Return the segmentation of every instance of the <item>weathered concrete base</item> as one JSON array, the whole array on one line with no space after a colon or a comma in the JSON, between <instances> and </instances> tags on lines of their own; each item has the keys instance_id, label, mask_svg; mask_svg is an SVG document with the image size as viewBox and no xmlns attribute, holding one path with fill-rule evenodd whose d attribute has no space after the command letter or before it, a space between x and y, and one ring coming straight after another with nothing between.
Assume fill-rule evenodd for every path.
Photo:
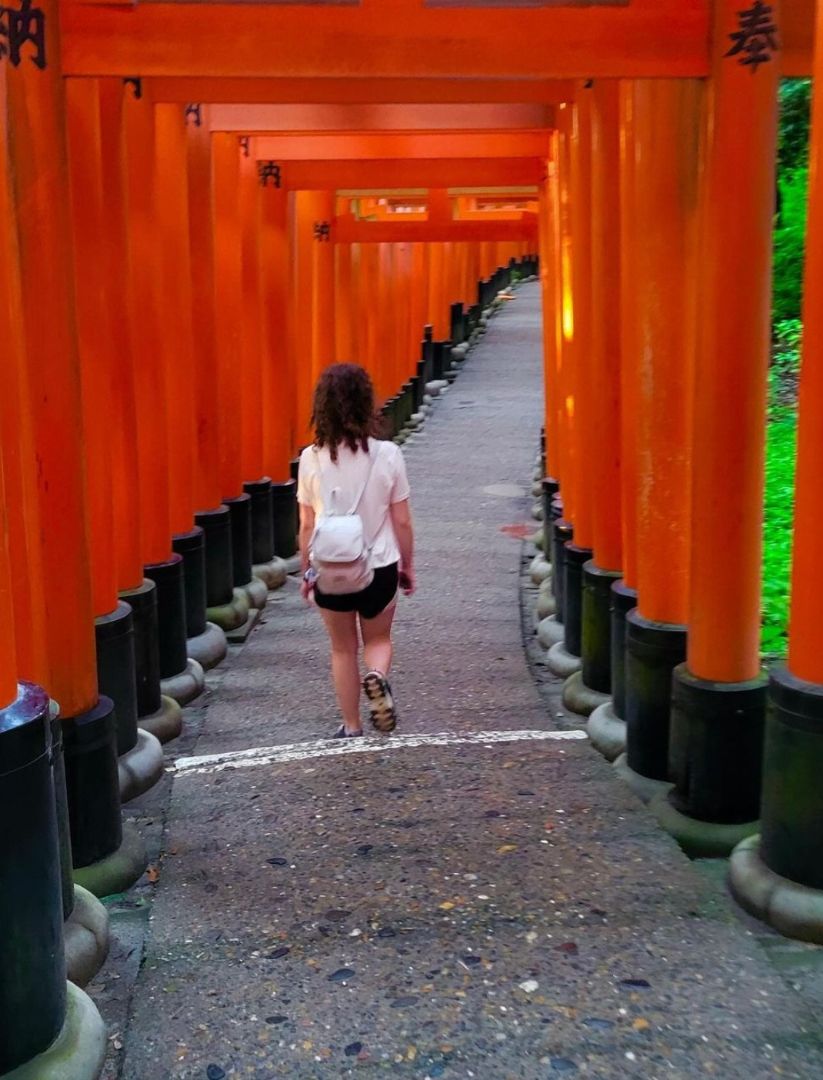
<instances>
[{"instance_id":1,"label":"weathered concrete base","mask_svg":"<svg viewBox=\"0 0 823 1080\"><path fill-rule=\"evenodd\" d=\"M187 640L187 653L189 657L197 661L206 672L219 664L227 656L228 646L224 631L214 623L207 622L205 631L201 634Z\"/></svg>"},{"instance_id":2,"label":"weathered concrete base","mask_svg":"<svg viewBox=\"0 0 823 1080\"><path fill-rule=\"evenodd\" d=\"M161 680L161 691L164 696L171 698L183 706L194 700L202 693L205 686L205 674L201 665L195 660L188 658L185 670L169 678Z\"/></svg>"},{"instance_id":3,"label":"weathered concrete base","mask_svg":"<svg viewBox=\"0 0 823 1080\"><path fill-rule=\"evenodd\" d=\"M542 528L534 533L529 539L532 544L541 552L545 551L545 536L544 529Z\"/></svg>"},{"instance_id":4,"label":"weathered concrete base","mask_svg":"<svg viewBox=\"0 0 823 1080\"><path fill-rule=\"evenodd\" d=\"M250 605L253 609L261 610L265 607L268 599L268 588L265 582L257 578L253 577L249 582L245 583L242 587L248 597Z\"/></svg>"},{"instance_id":5,"label":"weathered concrete base","mask_svg":"<svg viewBox=\"0 0 823 1080\"><path fill-rule=\"evenodd\" d=\"M542 505L540 502L535 502L532 507L531 515L534 520L542 522L544 519L544 514Z\"/></svg>"},{"instance_id":6,"label":"weathered concrete base","mask_svg":"<svg viewBox=\"0 0 823 1080\"><path fill-rule=\"evenodd\" d=\"M118 766L121 803L126 803L146 792L156 784L164 773L164 757L160 741L147 730L139 729L137 742L133 748L118 758Z\"/></svg>"},{"instance_id":7,"label":"weathered concrete base","mask_svg":"<svg viewBox=\"0 0 823 1080\"><path fill-rule=\"evenodd\" d=\"M648 804L657 796L661 794L665 795L673 786L670 782L656 780L640 775L628 766L627 756L624 752L614 761L613 766L618 775L623 779L642 802Z\"/></svg>"},{"instance_id":8,"label":"weathered concrete base","mask_svg":"<svg viewBox=\"0 0 823 1080\"><path fill-rule=\"evenodd\" d=\"M536 614L539 621L548 618L556 613L557 605L556 600L552 591L552 580L549 576L541 584L538 593L536 608Z\"/></svg>"},{"instance_id":9,"label":"weathered concrete base","mask_svg":"<svg viewBox=\"0 0 823 1080\"><path fill-rule=\"evenodd\" d=\"M207 608L207 617L210 622L214 623L227 633L242 625L248 617L250 605L249 597L244 589L234 588L232 600L228 603Z\"/></svg>"},{"instance_id":10,"label":"weathered concrete base","mask_svg":"<svg viewBox=\"0 0 823 1080\"><path fill-rule=\"evenodd\" d=\"M145 843L134 825L126 820L123 824L123 838L120 847L110 855L103 859L86 867L74 868L73 875L75 882L99 898L124 892L134 884L144 873L148 860Z\"/></svg>"},{"instance_id":11,"label":"weathered concrete base","mask_svg":"<svg viewBox=\"0 0 823 1080\"><path fill-rule=\"evenodd\" d=\"M538 586L551 577L552 569L551 564L541 552L534 557L529 567L529 574L532 582Z\"/></svg>"},{"instance_id":12,"label":"weathered concrete base","mask_svg":"<svg viewBox=\"0 0 823 1080\"><path fill-rule=\"evenodd\" d=\"M283 560L286 564L287 571L288 575L299 574L301 569L301 561L299 553Z\"/></svg>"},{"instance_id":13,"label":"weathered concrete base","mask_svg":"<svg viewBox=\"0 0 823 1080\"><path fill-rule=\"evenodd\" d=\"M760 855L760 836L754 835L742 841L731 855L729 882L732 894L744 909L785 936L816 944L823 944L823 891L798 884L775 873L763 861Z\"/></svg>"},{"instance_id":14,"label":"weathered concrete base","mask_svg":"<svg viewBox=\"0 0 823 1080\"><path fill-rule=\"evenodd\" d=\"M288 574L288 568L285 560L275 557L265 563L253 565L253 575L264 582L269 590L277 590L285 584Z\"/></svg>"},{"instance_id":15,"label":"weathered concrete base","mask_svg":"<svg viewBox=\"0 0 823 1080\"><path fill-rule=\"evenodd\" d=\"M164 695L161 700L161 707L157 712L138 718L138 725L141 729L149 732L153 735L162 743L168 742L178 737L182 731L183 721L182 709L179 703L173 699Z\"/></svg>"},{"instance_id":16,"label":"weathered concrete base","mask_svg":"<svg viewBox=\"0 0 823 1080\"><path fill-rule=\"evenodd\" d=\"M94 1003L81 989L69 983L67 989L67 1005L65 1022L58 1037L48 1050L10 1072L5 1074L3 1080L96 1080L101 1075L107 1050L107 1036L106 1027Z\"/></svg>"},{"instance_id":17,"label":"weathered concrete base","mask_svg":"<svg viewBox=\"0 0 823 1080\"><path fill-rule=\"evenodd\" d=\"M546 661L547 668L556 676L566 679L581 669L582 663L581 657L568 653L563 640L555 644L549 649Z\"/></svg>"},{"instance_id":18,"label":"weathered concrete base","mask_svg":"<svg viewBox=\"0 0 823 1080\"><path fill-rule=\"evenodd\" d=\"M591 745L609 761L613 761L626 751L626 723L616 715L612 699L608 699L605 703L601 705L591 713L587 726L587 730Z\"/></svg>"},{"instance_id":19,"label":"weathered concrete base","mask_svg":"<svg viewBox=\"0 0 823 1080\"><path fill-rule=\"evenodd\" d=\"M259 621L261 616L261 611L256 608L252 608L249 612L246 620L243 625L233 630L227 632L227 639L230 644L235 645L244 643L252 631Z\"/></svg>"},{"instance_id":20,"label":"weathered concrete base","mask_svg":"<svg viewBox=\"0 0 823 1080\"><path fill-rule=\"evenodd\" d=\"M610 701L609 695L591 689L582 682L582 671L577 671L566 680L563 690L563 702L566 708L584 717L588 717L599 707Z\"/></svg>"},{"instance_id":21,"label":"weathered concrete base","mask_svg":"<svg viewBox=\"0 0 823 1080\"><path fill-rule=\"evenodd\" d=\"M736 824L722 824L701 821L690 817L677 810L664 793L655 797L649 805L662 828L674 838L687 855L693 858L725 858L745 839L756 834L759 827L759 821Z\"/></svg>"},{"instance_id":22,"label":"weathered concrete base","mask_svg":"<svg viewBox=\"0 0 823 1080\"><path fill-rule=\"evenodd\" d=\"M538 641L544 649L549 650L559 643L563 642L565 635L565 630L563 624L557 620L557 616L553 614L543 619L539 624L537 630L537 635Z\"/></svg>"},{"instance_id":23,"label":"weathered concrete base","mask_svg":"<svg viewBox=\"0 0 823 1080\"><path fill-rule=\"evenodd\" d=\"M108 954L110 938L108 911L92 893L76 884L74 888L75 899L74 908L71 915L64 925L64 945L68 980L81 988L88 984L101 968Z\"/></svg>"},{"instance_id":24,"label":"weathered concrete base","mask_svg":"<svg viewBox=\"0 0 823 1080\"><path fill-rule=\"evenodd\" d=\"M532 485L531 492L533 496L537 499L542 499L542 485L541 478L536 477Z\"/></svg>"}]
</instances>

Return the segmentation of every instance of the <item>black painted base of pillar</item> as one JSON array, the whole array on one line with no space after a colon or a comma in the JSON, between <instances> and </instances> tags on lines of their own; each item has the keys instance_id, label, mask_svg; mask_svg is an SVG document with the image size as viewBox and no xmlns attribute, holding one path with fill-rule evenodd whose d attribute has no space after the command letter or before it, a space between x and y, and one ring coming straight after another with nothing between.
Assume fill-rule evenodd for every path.
<instances>
[{"instance_id":1,"label":"black painted base of pillar","mask_svg":"<svg viewBox=\"0 0 823 1080\"><path fill-rule=\"evenodd\" d=\"M250 497L252 564L267 564L274 557L274 536L271 493L272 485L270 478L264 477L258 480L244 483L244 492Z\"/></svg>"},{"instance_id":2,"label":"black painted base of pillar","mask_svg":"<svg viewBox=\"0 0 823 1080\"><path fill-rule=\"evenodd\" d=\"M582 684L593 692L609 695L611 690L611 587L620 577L620 572L600 569L592 560L583 566L582 630L581 634L582 650Z\"/></svg>"},{"instance_id":3,"label":"black painted base of pillar","mask_svg":"<svg viewBox=\"0 0 823 1080\"><path fill-rule=\"evenodd\" d=\"M542 494L542 505L544 526L548 529L551 522L555 519L552 514L553 503L554 497L559 493L559 481L551 477L544 477L541 482Z\"/></svg>"},{"instance_id":4,"label":"black painted base of pillar","mask_svg":"<svg viewBox=\"0 0 823 1080\"><path fill-rule=\"evenodd\" d=\"M3 1037L0 1041L0 1074L4 1074L45 1051L60 1032L65 1017L66 987L62 941L63 923L56 815L52 780L49 699L41 688L25 683L19 685L17 700L0 711L0 819L5 823L0 833L0 969L5 974L0 981L0 1014L3 1018Z\"/></svg>"},{"instance_id":5,"label":"black painted base of pillar","mask_svg":"<svg viewBox=\"0 0 823 1080\"><path fill-rule=\"evenodd\" d=\"M155 582L157 602L159 671L161 679L170 678L185 670L187 665L187 627L184 582L184 566L182 557L176 554L166 562L151 564L144 567L145 577Z\"/></svg>"},{"instance_id":6,"label":"black painted base of pillar","mask_svg":"<svg viewBox=\"0 0 823 1080\"><path fill-rule=\"evenodd\" d=\"M298 514L296 490L296 481L293 479L283 483L273 483L271 491L274 539L274 553L281 558L288 559L297 553Z\"/></svg>"},{"instance_id":7,"label":"black painted base of pillar","mask_svg":"<svg viewBox=\"0 0 823 1080\"><path fill-rule=\"evenodd\" d=\"M762 766L767 690L766 675L740 683L720 683L700 679L690 672L686 664L680 664L673 673L669 760L670 778L675 786L668 799L676 811L700 821L721 824L738 824L756 822L760 812Z\"/></svg>"},{"instance_id":8,"label":"black painted base of pillar","mask_svg":"<svg viewBox=\"0 0 823 1080\"><path fill-rule=\"evenodd\" d=\"M121 600L113 612L95 618L98 688L100 693L112 699L115 710L117 737L117 752L119 756L133 749L137 741L137 690L133 616L130 605Z\"/></svg>"},{"instance_id":9,"label":"black painted base of pillar","mask_svg":"<svg viewBox=\"0 0 823 1080\"><path fill-rule=\"evenodd\" d=\"M672 675L675 667L685 660L687 637L686 627L679 625L653 622L640 615L636 608L626 616L625 718L627 723L627 765L639 776L659 782L667 782L669 777L669 738L672 692Z\"/></svg>"},{"instance_id":10,"label":"black painted base of pillar","mask_svg":"<svg viewBox=\"0 0 823 1080\"><path fill-rule=\"evenodd\" d=\"M155 713L161 705L158 634L157 596L155 582L145 579L139 588L122 592L121 597L132 609L134 636L135 664L138 718Z\"/></svg>"},{"instance_id":11,"label":"black painted base of pillar","mask_svg":"<svg viewBox=\"0 0 823 1080\"><path fill-rule=\"evenodd\" d=\"M122 825L114 711L112 700L102 695L95 707L79 715L63 719L64 752L73 863L75 867L83 867L99 861L118 849L122 840Z\"/></svg>"},{"instance_id":12,"label":"black painted base of pillar","mask_svg":"<svg viewBox=\"0 0 823 1080\"><path fill-rule=\"evenodd\" d=\"M614 714L617 719L624 720L625 716L625 662L626 616L637 604L637 591L629 586L621 579L612 584L610 598L610 615L611 621L610 636L611 658L611 689Z\"/></svg>"},{"instance_id":13,"label":"black painted base of pillar","mask_svg":"<svg viewBox=\"0 0 823 1080\"><path fill-rule=\"evenodd\" d=\"M592 549L579 547L572 542L565 544L564 582L563 591L564 596L563 617L565 632L565 647L569 654L580 657L582 653L582 614L583 592L583 565L592 558Z\"/></svg>"},{"instance_id":14,"label":"black painted base of pillar","mask_svg":"<svg viewBox=\"0 0 823 1080\"><path fill-rule=\"evenodd\" d=\"M206 581L206 546L204 529L197 526L190 531L173 537L172 546L173 551L182 557L184 569L184 586L186 617L186 638L195 638L206 632L207 626L206 612L207 604Z\"/></svg>"},{"instance_id":15,"label":"black painted base of pillar","mask_svg":"<svg viewBox=\"0 0 823 1080\"><path fill-rule=\"evenodd\" d=\"M243 587L252 579L251 504L251 499L246 493L234 498L223 500L229 510L231 523L233 570L233 582L235 587Z\"/></svg>"},{"instance_id":16,"label":"black painted base of pillar","mask_svg":"<svg viewBox=\"0 0 823 1080\"><path fill-rule=\"evenodd\" d=\"M64 921L69 918L72 912L75 900L70 831L69 825L62 726L59 707L56 702L50 700L49 707L51 742L51 760L54 798L56 810L58 843L61 875L61 887Z\"/></svg>"},{"instance_id":17,"label":"black painted base of pillar","mask_svg":"<svg viewBox=\"0 0 823 1080\"><path fill-rule=\"evenodd\" d=\"M771 671L768 688L769 706L765 737L760 854L766 866L777 875L813 889L823 890L823 709L823 686L799 680L782 666Z\"/></svg>"},{"instance_id":18,"label":"black painted base of pillar","mask_svg":"<svg viewBox=\"0 0 823 1080\"><path fill-rule=\"evenodd\" d=\"M203 529L205 542L206 582L206 604L208 608L224 605L231 602L233 591L233 557L230 515L227 506L221 505L213 509L199 512L195 515L196 524Z\"/></svg>"},{"instance_id":19,"label":"black painted base of pillar","mask_svg":"<svg viewBox=\"0 0 823 1080\"><path fill-rule=\"evenodd\" d=\"M551 561L553 569L552 578L553 589L557 605L558 621L565 622L565 572L566 544L573 540L573 526L563 518L554 519L550 534L548 530L548 525L544 521L544 533L546 537L551 536ZM549 549L545 553L549 559Z\"/></svg>"}]
</instances>

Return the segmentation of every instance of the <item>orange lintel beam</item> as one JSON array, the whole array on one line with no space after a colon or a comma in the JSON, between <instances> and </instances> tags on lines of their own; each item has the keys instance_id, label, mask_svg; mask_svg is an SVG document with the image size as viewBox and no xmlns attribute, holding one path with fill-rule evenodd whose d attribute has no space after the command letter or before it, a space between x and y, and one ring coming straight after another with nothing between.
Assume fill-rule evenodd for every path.
<instances>
[{"instance_id":1,"label":"orange lintel beam","mask_svg":"<svg viewBox=\"0 0 823 1080\"><path fill-rule=\"evenodd\" d=\"M274 78L160 76L143 80L143 92L151 101L187 104L193 102L248 105L253 104L393 104L530 103L554 105L573 100L575 81L568 79L496 79L412 78L395 77L381 78L354 77L350 78Z\"/></svg>"},{"instance_id":2,"label":"orange lintel beam","mask_svg":"<svg viewBox=\"0 0 823 1080\"><path fill-rule=\"evenodd\" d=\"M403 132L530 130L551 127L554 121L554 108L541 104L499 103L397 105L396 104L270 105L229 104L215 105L209 112L211 130L239 133L280 133L396 131Z\"/></svg>"},{"instance_id":3,"label":"orange lintel beam","mask_svg":"<svg viewBox=\"0 0 823 1080\"><path fill-rule=\"evenodd\" d=\"M473 133L349 133L264 135L255 139L253 148L258 160L366 160L374 158L403 159L454 157L471 158L500 158L535 157L545 154L548 143L548 131L539 129L511 133L504 131Z\"/></svg>"},{"instance_id":4,"label":"orange lintel beam","mask_svg":"<svg viewBox=\"0 0 823 1080\"><path fill-rule=\"evenodd\" d=\"M392 243L492 241L499 242L537 240L537 223L535 215L523 221L461 222L427 222L381 221L374 222L358 221L348 214L337 217L333 239L339 243Z\"/></svg>"},{"instance_id":5,"label":"orange lintel beam","mask_svg":"<svg viewBox=\"0 0 823 1080\"><path fill-rule=\"evenodd\" d=\"M281 183L286 189L297 190L366 189L418 188L462 186L488 186L537 184L541 175L540 157L527 157L462 159L453 157L438 159L383 159L344 161L311 160L283 162L280 166Z\"/></svg>"},{"instance_id":6,"label":"orange lintel beam","mask_svg":"<svg viewBox=\"0 0 823 1080\"><path fill-rule=\"evenodd\" d=\"M72 0L60 4L65 74L178 75L362 77L363 70L376 77L560 78L607 76L704 76L708 70L709 21L707 0L634 0L630 5L521 8L485 7L459 11L422 5L422 0L367 0L355 5L141 3L112 7ZM787 24L786 51L811 53L811 0L795 0L797 8L808 8L808 18ZM790 37L796 27L800 41Z\"/></svg>"}]
</instances>

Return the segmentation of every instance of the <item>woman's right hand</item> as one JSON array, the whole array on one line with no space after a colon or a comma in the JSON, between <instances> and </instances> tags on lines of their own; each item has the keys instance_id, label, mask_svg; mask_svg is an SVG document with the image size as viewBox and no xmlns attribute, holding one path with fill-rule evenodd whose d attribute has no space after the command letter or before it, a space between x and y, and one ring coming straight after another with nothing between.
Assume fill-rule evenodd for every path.
<instances>
[{"instance_id":1,"label":"woman's right hand","mask_svg":"<svg viewBox=\"0 0 823 1080\"><path fill-rule=\"evenodd\" d=\"M414 568L404 569L399 571L399 585L402 592L407 596L412 596L416 590L416 582Z\"/></svg>"}]
</instances>

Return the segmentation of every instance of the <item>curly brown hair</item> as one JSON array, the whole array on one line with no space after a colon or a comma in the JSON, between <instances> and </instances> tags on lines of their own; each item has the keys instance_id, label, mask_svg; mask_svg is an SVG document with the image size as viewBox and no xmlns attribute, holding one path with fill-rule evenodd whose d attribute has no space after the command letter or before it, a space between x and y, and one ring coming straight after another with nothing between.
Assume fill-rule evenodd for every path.
<instances>
[{"instance_id":1,"label":"curly brown hair","mask_svg":"<svg viewBox=\"0 0 823 1080\"><path fill-rule=\"evenodd\" d=\"M314 444L319 448L328 447L332 461L337 462L339 445L344 444L355 452L360 449L368 453L368 438L377 434L378 426L375 411L374 389L369 374L359 365L348 363L331 365L321 375L315 388L311 421L315 431Z\"/></svg>"}]
</instances>

